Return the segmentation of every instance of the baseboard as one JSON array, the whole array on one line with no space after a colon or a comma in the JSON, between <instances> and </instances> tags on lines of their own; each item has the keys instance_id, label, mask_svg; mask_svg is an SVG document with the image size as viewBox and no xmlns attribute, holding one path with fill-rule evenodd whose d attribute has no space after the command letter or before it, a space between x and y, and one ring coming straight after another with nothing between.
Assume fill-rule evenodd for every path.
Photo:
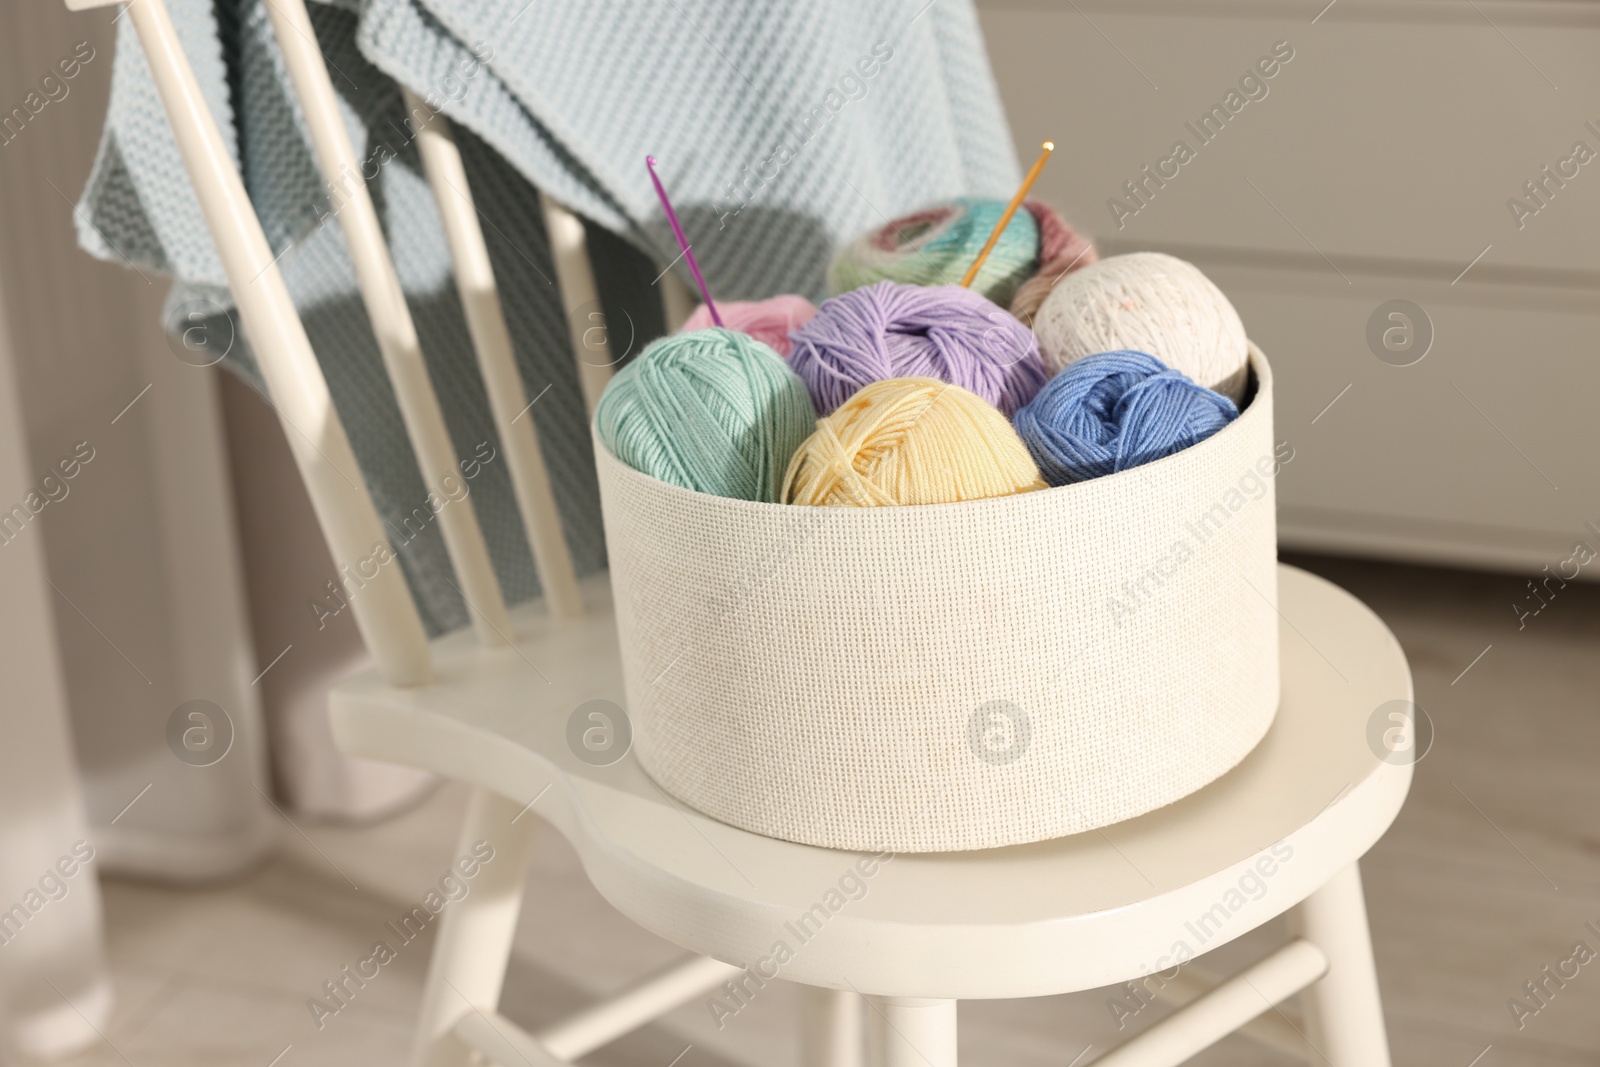
<instances>
[{"instance_id":1,"label":"baseboard","mask_svg":"<svg viewBox=\"0 0 1600 1067\"><path fill-rule=\"evenodd\" d=\"M1591 530L1575 531L1566 536L1544 531L1529 531L1472 524L1438 522L1283 505L1278 512L1278 544L1285 549L1390 560L1534 576L1547 566L1556 567L1571 556L1580 538L1600 553L1600 535ZM1581 568L1576 576L1589 581L1600 581L1600 568Z\"/></svg>"},{"instance_id":2,"label":"baseboard","mask_svg":"<svg viewBox=\"0 0 1600 1067\"><path fill-rule=\"evenodd\" d=\"M280 832L273 822L263 819L241 828L202 835L171 835L110 825L96 825L92 829L97 865L103 874L115 874L175 883L199 883L229 878L244 872L262 862L275 847Z\"/></svg>"}]
</instances>

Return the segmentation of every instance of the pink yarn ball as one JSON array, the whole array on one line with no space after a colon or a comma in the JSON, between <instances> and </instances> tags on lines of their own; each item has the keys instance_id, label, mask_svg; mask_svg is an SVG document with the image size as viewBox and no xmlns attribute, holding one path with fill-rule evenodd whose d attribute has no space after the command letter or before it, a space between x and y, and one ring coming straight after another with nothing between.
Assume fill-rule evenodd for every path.
<instances>
[{"instance_id":1,"label":"pink yarn ball","mask_svg":"<svg viewBox=\"0 0 1600 1067\"><path fill-rule=\"evenodd\" d=\"M787 294L755 302L718 302L717 307L726 328L746 334L770 347L786 359L792 349L788 334L816 316L816 308L804 297ZM701 304L687 319L679 333L714 326L708 307Z\"/></svg>"},{"instance_id":2,"label":"pink yarn ball","mask_svg":"<svg viewBox=\"0 0 1600 1067\"><path fill-rule=\"evenodd\" d=\"M1025 324L1030 325L1051 289L1069 272L1096 262L1097 254L1091 242L1076 231L1052 208L1040 201L1028 201L1023 205L1035 218L1040 234L1040 266L1032 276L1019 287L1009 306L1011 313Z\"/></svg>"}]
</instances>

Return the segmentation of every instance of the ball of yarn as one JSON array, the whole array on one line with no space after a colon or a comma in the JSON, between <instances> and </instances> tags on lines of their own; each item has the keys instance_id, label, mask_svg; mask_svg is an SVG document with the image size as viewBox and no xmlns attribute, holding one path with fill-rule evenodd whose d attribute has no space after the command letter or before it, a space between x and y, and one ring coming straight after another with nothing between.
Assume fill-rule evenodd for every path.
<instances>
[{"instance_id":1,"label":"ball of yarn","mask_svg":"<svg viewBox=\"0 0 1600 1067\"><path fill-rule=\"evenodd\" d=\"M864 385L889 378L934 377L972 391L1009 416L1037 393L1047 377L1034 335L1002 309L974 291L954 286L925 287L880 282L825 300L814 319L793 333L790 365L806 383L818 413L827 416Z\"/></svg>"},{"instance_id":2,"label":"ball of yarn","mask_svg":"<svg viewBox=\"0 0 1600 1067\"><path fill-rule=\"evenodd\" d=\"M1011 313L1025 324L1031 325L1035 315L1052 288L1067 274L1076 269L1097 262L1097 252L1089 240L1076 232L1054 209L1039 201L1026 201L1023 206L1034 216L1039 232L1039 265L1033 275L1019 287L1009 306Z\"/></svg>"},{"instance_id":3,"label":"ball of yarn","mask_svg":"<svg viewBox=\"0 0 1600 1067\"><path fill-rule=\"evenodd\" d=\"M1030 404L1016 414L1015 425L1046 482L1058 487L1142 465L1182 450L1216 433L1239 415L1232 400L1197 384L1151 355L1133 350L1094 354L1076 362L1051 379Z\"/></svg>"},{"instance_id":4,"label":"ball of yarn","mask_svg":"<svg viewBox=\"0 0 1600 1067\"><path fill-rule=\"evenodd\" d=\"M786 294L759 301L718 302L717 307L726 328L744 333L769 346L781 356L786 357L790 354L790 332L810 320L816 313L816 308L804 297ZM679 332L687 332L711 327L713 323L709 309L701 304L691 313Z\"/></svg>"},{"instance_id":5,"label":"ball of yarn","mask_svg":"<svg viewBox=\"0 0 1600 1067\"><path fill-rule=\"evenodd\" d=\"M1093 353L1129 349L1151 353L1195 382L1241 401L1247 381L1248 340L1240 317L1220 289L1192 264L1166 254L1147 252L1113 256L1068 274L1050 291L1032 322L1047 366L1055 371Z\"/></svg>"},{"instance_id":6,"label":"ball of yarn","mask_svg":"<svg viewBox=\"0 0 1600 1067\"><path fill-rule=\"evenodd\" d=\"M1006 201L965 197L942 202L892 221L852 242L839 252L830 265L827 277L831 292L838 294L884 280L916 285L947 285L959 283L1003 214ZM974 290L1004 306L1019 286L1036 268L1040 259L1038 225L1032 213L1018 211L1011 219L973 283Z\"/></svg>"},{"instance_id":7,"label":"ball of yarn","mask_svg":"<svg viewBox=\"0 0 1600 1067\"><path fill-rule=\"evenodd\" d=\"M990 404L968 390L928 377L910 377L877 382L860 390L833 414L818 421L816 430L795 453L784 479L782 499L791 504L837 506L871 506L935 504L1002 496L1045 488L1033 461L1013 426Z\"/></svg>"},{"instance_id":8,"label":"ball of yarn","mask_svg":"<svg viewBox=\"0 0 1600 1067\"><path fill-rule=\"evenodd\" d=\"M790 457L813 429L815 417L803 383L772 349L742 333L714 328L660 338L614 376L597 405L594 421L601 440L617 459L650 476L698 492L775 503Z\"/></svg>"}]
</instances>

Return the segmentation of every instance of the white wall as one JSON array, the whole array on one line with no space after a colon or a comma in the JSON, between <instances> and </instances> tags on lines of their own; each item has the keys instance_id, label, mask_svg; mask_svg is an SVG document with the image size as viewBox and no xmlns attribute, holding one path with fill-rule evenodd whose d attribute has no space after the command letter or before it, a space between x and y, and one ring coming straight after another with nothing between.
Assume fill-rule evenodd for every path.
<instances>
[{"instance_id":1,"label":"white wall","mask_svg":"<svg viewBox=\"0 0 1600 1067\"><path fill-rule=\"evenodd\" d=\"M55 639L57 604L45 577L43 543L27 516L29 493L60 492L54 485L44 489L20 431L21 412L15 384L14 349L0 285L0 508L7 523L0 533L0 659L0 679L4 679L3 742L0 746L0 995L0 1063L12 1055L55 1055L90 1044L111 1013L111 991L106 971L95 850L91 842L71 746L62 658Z\"/></svg>"},{"instance_id":2,"label":"white wall","mask_svg":"<svg viewBox=\"0 0 1600 1067\"><path fill-rule=\"evenodd\" d=\"M216 394L216 369L191 368L170 352L159 325L164 283L119 265L100 264L77 250L69 203L82 189L100 132L112 59L110 24L116 8L70 14L55 2L11 6L0 41L0 112L22 104L57 63L87 41L94 54L60 100L46 105L0 151L0 268L10 313L28 466L41 474L83 441L94 457L23 534L42 550L54 592L55 620L37 620L59 648L100 867L182 879L223 874L259 857L276 823L255 782L266 783L254 662L245 615ZM167 741L167 721L179 704L198 698L221 706L237 734L231 751L213 766L197 767L177 759Z\"/></svg>"}]
</instances>

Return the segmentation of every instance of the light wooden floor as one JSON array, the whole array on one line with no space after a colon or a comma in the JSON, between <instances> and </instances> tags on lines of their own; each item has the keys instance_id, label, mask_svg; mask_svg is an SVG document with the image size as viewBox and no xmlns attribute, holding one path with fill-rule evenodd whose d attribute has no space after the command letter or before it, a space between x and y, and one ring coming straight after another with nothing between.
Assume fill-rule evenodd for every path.
<instances>
[{"instance_id":1,"label":"light wooden floor","mask_svg":"<svg viewBox=\"0 0 1600 1067\"><path fill-rule=\"evenodd\" d=\"M1506 1004L1544 967L1568 958L1579 940L1600 953L1600 941L1583 924L1600 916L1600 588L1568 587L1520 630L1512 606L1528 579L1317 559L1298 561L1346 586L1373 606L1397 632L1417 675L1418 701L1436 725L1436 745L1420 764L1410 802L1365 864L1368 898L1395 1062L1404 1067L1553 1067L1600 1062L1600 959L1580 970L1520 1032ZM417 901L448 864L464 793L449 787L403 817L366 829L309 826L286 832L284 854L246 880L197 892L113 880L106 888L112 962L121 1000L106 1045L73 1064L148 1067L296 1067L401 1063L429 948L426 936L408 946L319 1030L306 1001L344 966L368 956L384 925ZM550 833L539 849L505 1001L507 1014L532 1027L677 955L677 950L619 918L589 887L562 840ZM1089 1045L1088 1064L1118 1038L1105 990L1066 997L962 1005L961 1055L965 1067L1066 1067ZM693 1004L585 1061L610 1067L664 1067L691 1044L679 1067L792 1064L795 1059L794 991L774 983L719 1033L703 1004ZM1192 1062L1217 1067L1265 1067L1293 1062L1236 1036ZM1221 950L1223 968L1259 953L1280 932L1265 929ZM1155 1005L1130 1022L1129 1031L1148 1025L1167 1010Z\"/></svg>"}]
</instances>

